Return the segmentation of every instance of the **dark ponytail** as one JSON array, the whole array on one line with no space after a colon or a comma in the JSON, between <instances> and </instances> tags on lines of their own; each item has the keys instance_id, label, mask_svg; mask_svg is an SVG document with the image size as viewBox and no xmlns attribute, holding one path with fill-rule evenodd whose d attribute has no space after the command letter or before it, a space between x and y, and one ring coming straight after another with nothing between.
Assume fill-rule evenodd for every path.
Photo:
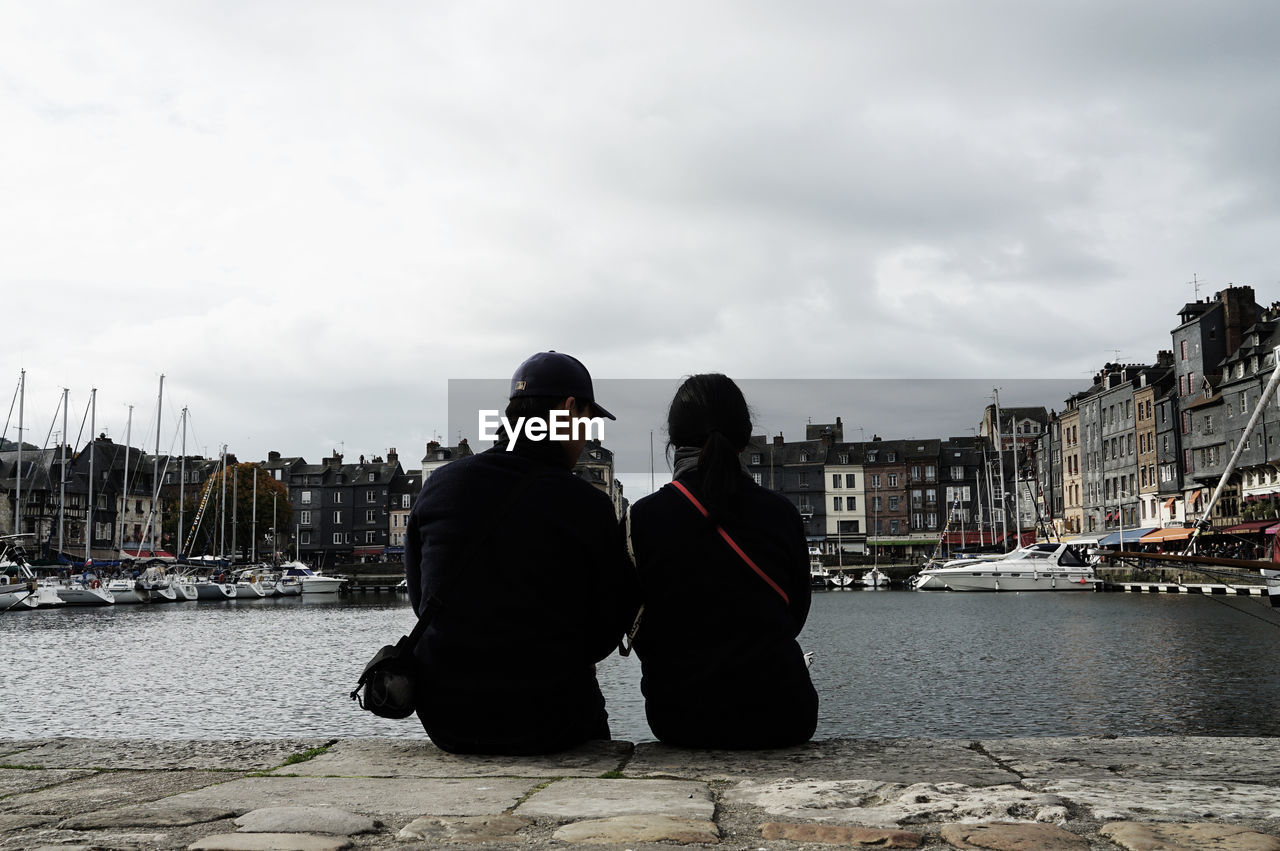
<instances>
[{"instance_id":1,"label":"dark ponytail","mask_svg":"<svg viewBox=\"0 0 1280 851\"><path fill-rule=\"evenodd\" d=\"M668 435L670 447L699 447L698 468L701 474L703 494L709 510L725 509L743 485L745 478L740 465L739 454L748 444L751 434L751 420L750 411L740 389L731 379L721 374L700 374L689 377L676 392L668 412Z\"/></svg>"}]
</instances>

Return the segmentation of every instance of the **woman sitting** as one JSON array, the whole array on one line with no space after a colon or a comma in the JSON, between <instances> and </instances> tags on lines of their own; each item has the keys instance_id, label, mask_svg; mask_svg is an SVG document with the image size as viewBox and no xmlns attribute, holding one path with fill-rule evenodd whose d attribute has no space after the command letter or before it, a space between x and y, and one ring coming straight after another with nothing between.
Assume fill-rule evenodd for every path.
<instances>
[{"instance_id":1,"label":"woman sitting","mask_svg":"<svg viewBox=\"0 0 1280 851\"><path fill-rule=\"evenodd\" d=\"M674 481L633 505L629 518L629 538L644 607L632 644L642 663L642 686L650 730L665 744L701 748L767 748L795 745L809 740L815 731L818 701L797 636L804 625L810 606L809 562L801 517L784 496L760 487L748 475L738 458L751 436L750 412L738 386L723 374L706 374L689 377L675 394L668 415L668 447L674 447Z\"/></svg>"}]
</instances>

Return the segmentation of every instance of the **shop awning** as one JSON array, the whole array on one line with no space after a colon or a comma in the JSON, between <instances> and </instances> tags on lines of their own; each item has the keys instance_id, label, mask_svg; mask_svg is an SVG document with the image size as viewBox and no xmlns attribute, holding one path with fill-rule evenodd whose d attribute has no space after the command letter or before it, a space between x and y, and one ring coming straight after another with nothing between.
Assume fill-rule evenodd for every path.
<instances>
[{"instance_id":1,"label":"shop awning","mask_svg":"<svg viewBox=\"0 0 1280 851\"><path fill-rule=\"evenodd\" d=\"M1164 507L1166 511L1171 511L1178 498L1176 497L1171 497L1164 502Z\"/></svg>"},{"instance_id":2,"label":"shop awning","mask_svg":"<svg viewBox=\"0 0 1280 851\"><path fill-rule=\"evenodd\" d=\"M384 547L378 546L368 546L364 547L356 547L352 552L353 555L358 556L366 556L381 555L384 551Z\"/></svg>"},{"instance_id":3,"label":"shop awning","mask_svg":"<svg viewBox=\"0 0 1280 851\"><path fill-rule=\"evenodd\" d=\"M1262 533L1267 527L1275 525L1276 520L1274 518L1265 520L1247 521L1222 530L1225 533L1237 534L1246 533Z\"/></svg>"},{"instance_id":4,"label":"shop awning","mask_svg":"<svg viewBox=\"0 0 1280 851\"><path fill-rule=\"evenodd\" d=\"M1167 528L1155 529L1149 532L1141 538L1141 543L1155 543L1178 540L1184 540L1190 537L1195 529L1188 527L1165 527Z\"/></svg>"},{"instance_id":5,"label":"shop awning","mask_svg":"<svg viewBox=\"0 0 1280 851\"><path fill-rule=\"evenodd\" d=\"M874 546L931 546L936 545L937 539L912 539L906 540L898 539L890 540L868 539L868 544Z\"/></svg>"},{"instance_id":6,"label":"shop awning","mask_svg":"<svg viewBox=\"0 0 1280 851\"><path fill-rule=\"evenodd\" d=\"M1280 530L1280 523L1276 523L1269 526L1264 529L1264 533L1271 535L1277 534Z\"/></svg>"},{"instance_id":7,"label":"shop awning","mask_svg":"<svg viewBox=\"0 0 1280 851\"><path fill-rule=\"evenodd\" d=\"M1152 526L1147 528L1127 529L1115 532L1105 536L1097 542L1098 546L1114 546L1123 543L1134 543L1139 541L1146 534L1156 530Z\"/></svg>"}]
</instances>

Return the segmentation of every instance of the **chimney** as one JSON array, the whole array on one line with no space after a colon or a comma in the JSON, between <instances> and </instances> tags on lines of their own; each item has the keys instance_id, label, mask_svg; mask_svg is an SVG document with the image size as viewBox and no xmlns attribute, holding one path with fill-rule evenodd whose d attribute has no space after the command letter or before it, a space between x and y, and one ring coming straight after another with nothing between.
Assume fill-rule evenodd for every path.
<instances>
[{"instance_id":1,"label":"chimney","mask_svg":"<svg viewBox=\"0 0 1280 851\"><path fill-rule=\"evenodd\" d=\"M281 454L277 451L269 451L268 456L268 462L277 462L281 460Z\"/></svg>"},{"instance_id":2,"label":"chimney","mask_svg":"<svg viewBox=\"0 0 1280 851\"><path fill-rule=\"evenodd\" d=\"M432 440L428 442L426 450L427 454L432 454L440 448L440 444L436 440Z\"/></svg>"},{"instance_id":3,"label":"chimney","mask_svg":"<svg viewBox=\"0 0 1280 851\"><path fill-rule=\"evenodd\" d=\"M387 463L393 464L398 462L398 455L397 451L395 447L390 447L387 454Z\"/></svg>"},{"instance_id":4,"label":"chimney","mask_svg":"<svg viewBox=\"0 0 1280 851\"><path fill-rule=\"evenodd\" d=\"M774 446L784 446L784 439L781 433L773 437L773 442Z\"/></svg>"}]
</instances>

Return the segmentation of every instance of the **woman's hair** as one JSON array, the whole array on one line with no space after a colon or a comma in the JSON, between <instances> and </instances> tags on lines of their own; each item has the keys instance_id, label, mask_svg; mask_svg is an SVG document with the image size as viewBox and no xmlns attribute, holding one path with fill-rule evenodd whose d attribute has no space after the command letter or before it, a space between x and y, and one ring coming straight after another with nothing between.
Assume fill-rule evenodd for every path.
<instances>
[{"instance_id":1,"label":"woman's hair","mask_svg":"<svg viewBox=\"0 0 1280 851\"><path fill-rule=\"evenodd\" d=\"M723 508L740 488L744 478L738 457L751 438L751 413L742 392L732 380L723 374L696 374L685 380L676 393L669 408L667 428L669 445L676 447L701 447L698 466L702 475L704 496L709 508Z\"/></svg>"}]
</instances>

